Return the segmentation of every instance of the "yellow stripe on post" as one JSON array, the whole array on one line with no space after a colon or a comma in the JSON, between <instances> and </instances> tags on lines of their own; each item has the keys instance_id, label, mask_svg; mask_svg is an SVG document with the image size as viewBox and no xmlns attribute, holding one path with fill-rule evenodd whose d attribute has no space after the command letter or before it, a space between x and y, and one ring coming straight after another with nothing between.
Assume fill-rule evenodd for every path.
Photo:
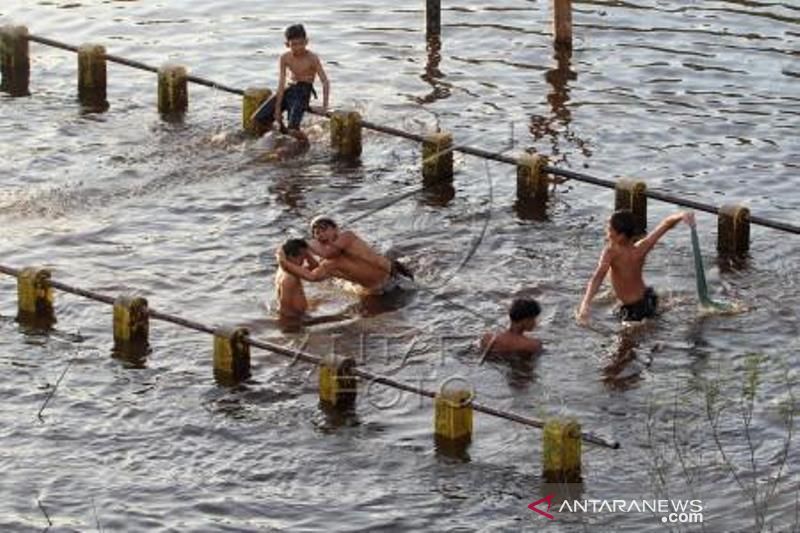
<instances>
[{"instance_id":1,"label":"yellow stripe on post","mask_svg":"<svg viewBox=\"0 0 800 533\"><path fill-rule=\"evenodd\" d=\"M549 182L548 177L544 171L544 167L548 164L548 160L545 156L537 154L524 154L518 158L517 169L517 199L520 204L524 206L531 206L544 207L548 199L548 188Z\"/></svg>"},{"instance_id":2,"label":"yellow stripe on post","mask_svg":"<svg viewBox=\"0 0 800 533\"><path fill-rule=\"evenodd\" d=\"M248 88L244 91L242 107L242 125L244 130L248 133L258 136L264 134L267 130L265 126L254 119L253 115L263 103L267 101L272 95L271 89L260 87L254 87Z\"/></svg>"},{"instance_id":3,"label":"yellow stripe on post","mask_svg":"<svg viewBox=\"0 0 800 533\"><path fill-rule=\"evenodd\" d=\"M342 158L355 160L359 158L362 152L361 117L359 113L354 111L336 111L332 113L330 120L331 136L331 146L336 155Z\"/></svg>"},{"instance_id":4,"label":"yellow stripe on post","mask_svg":"<svg viewBox=\"0 0 800 533\"><path fill-rule=\"evenodd\" d=\"M422 148L422 169L423 181L426 186L452 182L453 176L453 139L452 134L445 132L437 132L426 136Z\"/></svg>"},{"instance_id":5,"label":"yellow stripe on post","mask_svg":"<svg viewBox=\"0 0 800 533\"><path fill-rule=\"evenodd\" d=\"M222 385L232 385L249 378L251 374L250 367L250 347L246 340L250 332L245 328L218 328L214 333L214 351L213 358L215 379Z\"/></svg>"},{"instance_id":6,"label":"yellow stripe on post","mask_svg":"<svg viewBox=\"0 0 800 533\"><path fill-rule=\"evenodd\" d=\"M324 358L319 370L319 397L322 405L339 408L348 408L354 405L357 393L356 377L352 374L356 364L354 359L350 357L340 357L336 355L329 355Z\"/></svg>"},{"instance_id":7,"label":"yellow stripe on post","mask_svg":"<svg viewBox=\"0 0 800 533\"><path fill-rule=\"evenodd\" d=\"M188 75L187 70L184 66L167 64L158 69L158 110L165 118L178 117L187 111L188 107Z\"/></svg>"},{"instance_id":8,"label":"yellow stripe on post","mask_svg":"<svg viewBox=\"0 0 800 533\"><path fill-rule=\"evenodd\" d=\"M443 382L435 398L434 436L437 449L451 455L462 455L472 440L473 424L473 414L472 401L474 397L474 392L464 378L454 377L448 379Z\"/></svg>"},{"instance_id":9,"label":"yellow stripe on post","mask_svg":"<svg viewBox=\"0 0 800 533\"><path fill-rule=\"evenodd\" d=\"M553 419L546 423L543 432L543 476L545 481L553 483L577 483L581 481L581 428L576 420L564 421Z\"/></svg>"},{"instance_id":10,"label":"yellow stripe on post","mask_svg":"<svg viewBox=\"0 0 800 533\"><path fill-rule=\"evenodd\" d=\"M80 103L90 111L102 112L108 109L107 94L107 83L106 50L102 45L84 44L78 49L78 93Z\"/></svg>"},{"instance_id":11,"label":"yellow stripe on post","mask_svg":"<svg viewBox=\"0 0 800 533\"><path fill-rule=\"evenodd\" d=\"M718 239L717 248L719 253L724 256L741 256L746 255L749 250L750 236L750 212L748 208L740 205L729 205L721 206L718 216Z\"/></svg>"},{"instance_id":12,"label":"yellow stripe on post","mask_svg":"<svg viewBox=\"0 0 800 533\"><path fill-rule=\"evenodd\" d=\"M115 300L113 307L113 334L115 346L115 350L128 355L143 355L148 350L149 326L149 312L147 299L141 297L121 296Z\"/></svg>"},{"instance_id":13,"label":"yellow stripe on post","mask_svg":"<svg viewBox=\"0 0 800 533\"><path fill-rule=\"evenodd\" d=\"M22 322L49 323L55 322L52 287L50 286L51 272L46 269L38 269L34 267L27 267L20 272L18 278L18 320Z\"/></svg>"}]
</instances>

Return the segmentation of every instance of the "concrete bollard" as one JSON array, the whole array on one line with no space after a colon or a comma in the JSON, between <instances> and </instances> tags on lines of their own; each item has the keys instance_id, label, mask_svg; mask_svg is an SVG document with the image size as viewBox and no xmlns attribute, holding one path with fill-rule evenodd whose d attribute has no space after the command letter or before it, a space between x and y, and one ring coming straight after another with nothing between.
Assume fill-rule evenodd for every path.
<instances>
[{"instance_id":1,"label":"concrete bollard","mask_svg":"<svg viewBox=\"0 0 800 533\"><path fill-rule=\"evenodd\" d=\"M739 256L746 255L749 249L750 233L750 214L749 209L743 206L730 204L721 206L718 216L718 238L717 247L718 251L721 255L732 256Z\"/></svg>"},{"instance_id":2,"label":"concrete bollard","mask_svg":"<svg viewBox=\"0 0 800 533\"><path fill-rule=\"evenodd\" d=\"M107 94L107 81L106 50L102 45L84 44L78 49L78 95L80 103L91 110L104 111L108 109Z\"/></svg>"},{"instance_id":3,"label":"concrete bollard","mask_svg":"<svg viewBox=\"0 0 800 533\"><path fill-rule=\"evenodd\" d=\"M615 210L628 210L633 213L636 223L636 229L637 235L641 235L646 232L647 224L647 209L646 184L642 181L622 178L618 181L615 188Z\"/></svg>"},{"instance_id":4,"label":"concrete bollard","mask_svg":"<svg viewBox=\"0 0 800 533\"><path fill-rule=\"evenodd\" d=\"M551 483L579 483L581 479L581 427L575 420L568 421L550 420L545 425L543 432L543 456L542 467L544 480Z\"/></svg>"},{"instance_id":5,"label":"concrete bollard","mask_svg":"<svg viewBox=\"0 0 800 533\"><path fill-rule=\"evenodd\" d=\"M553 0L553 22L554 48L561 50L572 50L572 15L571 0Z\"/></svg>"},{"instance_id":6,"label":"concrete bollard","mask_svg":"<svg viewBox=\"0 0 800 533\"><path fill-rule=\"evenodd\" d=\"M29 95L30 64L29 51L28 29L24 26L3 26L0 30L0 69L2 73L2 80L0 84L0 91L5 92L15 97Z\"/></svg>"},{"instance_id":7,"label":"concrete bollard","mask_svg":"<svg viewBox=\"0 0 800 533\"><path fill-rule=\"evenodd\" d=\"M520 204L529 206L534 205L542 207L547 203L549 182L547 174L544 172L543 167L549 164L546 157L538 154L524 154L518 159L517 170L517 199Z\"/></svg>"},{"instance_id":8,"label":"concrete bollard","mask_svg":"<svg viewBox=\"0 0 800 533\"><path fill-rule=\"evenodd\" d=\"M352 357L341 357L334 355L327 355L319 369L319 397L322 405L339 408L349 408L354 405L357 393L356 377L352 374L356 364Z\"/></svg>"},{"instance_id":9,"label":"concrete bollard","mask_svg":"<svg viewBox=\"0 0 800 533\"><path fill-rule=\"evenodd\" d=\"M141 297L119 296L115 301L113 307L113 336L116 350L132 354L141 355L147 351L149 335L149 315L148 303L146 299Z\"/></svg>"},{"instance_id":10,"label":"concrete bollard","mask_svg":"<svg viewBox=\"0 0 800 533\"><path fill-rule=\"evenodd\" d=\"M247 88L244 92L242 106L242 127L248 133L258 136L264 134L267 130L265 126L253 119L253 115L260 106L272 96L271 90L267 88L255 87Z\"/></svg>"},{"instance_id":11,"label":"concrete bollard","mask_svg":"<svg viewBox=\"0 0 800 533\"><path fill-rule=\"evenodd\" d=\"M50 284L51 274L49 270L32 267L27 267L20 272L18 278L18 321L22 322L47 323L55 323L55 318L53 304L53 292Z\"/></svg>"},{"instance_id":12,"label":"concrete bollard","mask_svg":"<svg viewBox=\"0 0 800 533\"><path fill-rule=\"evenodd\" d=\"M359 158L362 152L361 115L357 112L336 111L332 113L330 121L331 135L331 145L337 156L348 159L355 159Z\"/></svg>"},{"instance_id":13,"label":"concrete bollard","mask_svg":"<svg viewBox=\"0 0 800 533\"><path fill-rule=\"evenodd\" d=\"M432 185L451 182L453 178L453 138L451 134L447 132L439 132L425 136L422 148L422 169L423 181L425 185Z\"/></svg>"},{"instance_id":14,"label":"concrete bollard","mask_svg":"<svg viewBox=\"0 0 800 533\"><path fill-rule=\"evenodd\" d=\"M188 94L187 71L185 67L178 65L173 65L167 64L158 69L158 111L163 115L179 115L185 113L188 108Z\"/></svg>"},{"instance_id":15,"label":"concrete bollard","mask_svg":"<svg viewBox=\"0 0 800 533\"><path fill-rule=\"evenodd\" d=\"M214 374L218 382L224 385L232 385L249 378L251 374L250 367L250 345L244 340L250 334L246 328L218 328L214 333L214 352L213 356Z\"/></svg>"},{"instance_id":16,"label":"concrete bollard","mask_svg":"<svg viewBox=\"0 0 800 533\"><path fill-rule=\"evenodd\" d=\"M459 447L465 447L472 441L473 415L472 401L475 393L470 388L458 385L452 379L443 383L435 398L435 439L438 445L451 449Z\"/></svg>"},{"instance_id":17,"label":"concrete bollard","mask_svg":"<svg viewBox=\"0 0 800 533\"><path fill-rule=\"evenodd\" d=\"M437 37L441 34L441 0L426 0L426 7L425 11L426 19L426 39Z\"/></svg>"}]
</instances>

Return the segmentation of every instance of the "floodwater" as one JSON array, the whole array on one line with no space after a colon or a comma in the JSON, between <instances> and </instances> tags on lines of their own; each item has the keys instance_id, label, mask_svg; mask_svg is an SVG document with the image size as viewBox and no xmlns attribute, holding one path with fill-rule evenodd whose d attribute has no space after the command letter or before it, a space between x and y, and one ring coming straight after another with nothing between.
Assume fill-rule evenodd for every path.
<instances>
[{"instance_id":1,"label":"floodwater","mask_svg":"<svg viewBox=\"0 0 800 533\"><path fill-rule=\"evenodd\" d=\"M436 452L430 401L376 386L362 387L355 416L333 417L318 409L314 369L254 350L252 380L234 389L214 382L210 336L163 323L151 323L151 353L143 362L112 358L109 307L57 292L57 325L49 334L28 330L15 323L16 290L13 278L0 277L0 531L535 531L787 531L798 528L800 481L797 428L798 237L754 226L749 260L735 270L715 261L716 220L698 213L698 227L713 297L740 302L748 311L727 317L697 311L689 232L679 225L650 256L646 279L661 291L667 313L643 328L621 331L607 299L595 305L593 329L578 327L571 316L603 244L603 223L614 203L610 192L570 181L557 187L544 219L514 209L514 168L457 154L453 194L421 192L418 145L367 131L360 165L337 163L327 149L327 123L311 116L312 149L284 163L264 162L262 144L239 137L240 98L204 87L190 86L190 111L181 124L159 120L153 74L109 64L109 112L83 114L76 101L75 55L32 43L31 97L0 99L0 257L6 266L46 265L60 281L113 296L129 292L146 296L152 308L211 325L246 325L255 338L356 356L368 370L431 389L454 374L471 381L480 402L531 417L573 416L589 431L621 443L619 451L584 444L582 484L555 488L542 485L540 431L476 413L474 439L465 457ZM549 1L445 2L441 51L426 52L422 3L340 1L320 8L269 1L3 0L0 23L26 24L32 33L76 44L102 42L109 52L154 65L182 62L195 74L236 87L273 85L284 26L302 20L332 79L332 105L357 109L369 120L419 133L439 127L453 132L458 142L509 154L531 149L550 154L555 165L605 178L639 177L655 188L714 204L741 202L759 216L799 224L800 6L795 2L574 2L575 48L571 60L552 57ZM392 310L355 312L356 297L332 283L306 287L322 315L349 309L347 321L283 333L274 322L272 286L275 247L288 235L302 235L311 216L329 213L412 266L423 288ZM503 327L508 301L519 294L536 297L544 308L538 331L547 350L531 362L481 362L471 343L483 329ZM654 512L557 512L552 523L526 506L551 492L581 500L702 500L703 524L667 524ZM650 202L650 228L674 208Z\"/></svg>"}]
</instances>

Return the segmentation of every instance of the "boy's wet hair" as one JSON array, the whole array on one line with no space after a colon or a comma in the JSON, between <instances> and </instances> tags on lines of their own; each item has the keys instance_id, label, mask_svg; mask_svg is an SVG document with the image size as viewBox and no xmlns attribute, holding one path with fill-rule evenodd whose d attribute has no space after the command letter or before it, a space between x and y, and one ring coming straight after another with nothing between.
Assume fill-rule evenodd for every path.
<instances>
[{"instance_id":1,"label":"boy's wet hair","mask_svg":"<svg viewBox=\"0 0 800 533\"><path fill-rule=\"evenodd\" d=\"M616 232L621 234L630 239L634 238L636 235L636 222L633 213L629 210L616 210L610 218L609 223L612 229Z\"/></svg>"},{"instance_id":2,"label":"boy's wet hair","mask_svg":"<svg viewBox=\"0 0 800 533\"><path fill-rule=\"evenodd\" d=\"M302 254L308 247L307 243L304 239L294 238L293 239L289 239L282 245L282 249L284 253L287 257L296 257Z\"/></svg>"},{"instance_id":3,"label":"boy's wet hair","mask_svg":"<svg viewBox=\"0 0 800 533\"><path fill-rule=\"evenodd\" d=\"M294 39L306 39L306 32L304 26L301 24L295 24L287 27L285 31L285 38L287 42L288 42Z\"/></svg>"},{"instance_id":4,"label":"boy's wet hair","mask_svg":"<svg viewBox=\"0 0 800 533\"><path fill-rule=\"evenodd\" d=\"M337 228L338 226L332 218L325 216L319 216L311 220L310 227L312 234L317 230L321 230L329 228Z\"/></svg>"},{"instance_id":5,"label":"boy's wet hair","mask_svg":"<svg viewBox=\"0 0 800 533\"><path fill-rule=\"evenodd\" d=\"M512 302L509 312L509 316L511 321L515 322L531 318L537 318L541 311L540 305L534 299L514 299Z\"/></svg>"}]
</instances>

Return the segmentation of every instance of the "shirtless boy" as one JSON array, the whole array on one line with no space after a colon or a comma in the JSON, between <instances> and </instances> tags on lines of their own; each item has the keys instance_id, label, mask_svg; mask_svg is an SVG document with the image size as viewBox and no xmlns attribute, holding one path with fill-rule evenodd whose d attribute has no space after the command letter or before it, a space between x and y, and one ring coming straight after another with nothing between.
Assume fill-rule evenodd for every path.
<instances>
[{"instance_id":1,"label":"shirtless boy","mask_svg":"<svg viewBox=\"0 0 800 533\"><path fill-rule=\"evenodd\" d=\"M280 266L275 275L275 283L276 297L279 307L279 314L284 318L299 318L305 316L308 306L301 280L295 275ZM306 261L313 270L318 264L311 255L307 242L302 239L288 239L279 249L288 264L302 266Z\"/></svg>"},{"instance_id":2,"label":"shirtless boy","mask_svg":"<svg viewBox=\"0 0 800 533\"><path fill-rule=\"evenodd\" d=\"M613 290L621 303L619 310L619 317L625 321L638 321L655 316L658 302L656 292L644 283L642 272L648 253L663 235L683 220L690 226L694 225L694 215L690 212L679 212L667 217L650 233L640 240L635 241L635 221L631 211L616 211L610 218L606 229L607 243L601 254L598 265L588 284L577 314L578 321L584 323L589 321L591 301L610 269Z\"/></svg>"},{"instance_id":3,"label":"shirtless boy","mask_svg":"<svg viewBox=\"0 0 800 533\"><path fill-rule=\"evenodd\" d=\"M282 112L287 111L289 124L288 133L302 142L307 142L307 137L299 129L302 118L309 105L312 92L316 98L313 84L317 75L323 83L323 111L327 111L329 100L330 84L319 57L307 48L308 41L304 27L300 23L288 27L285 31L286 46L289 50L281 55L279 62L279 80L276 94L259 107L252 115L252 119L264 125L267 129L271 129L274 121L283 129ZM292 83L286 88L286 69L291 73Z\"/></svg>"},{"instance_id":4,"label":"shirtless boy","mask_svg":"<svg viewBox=\"0 0 800 533\"><path fill-rule=\"evenodd\" d=\"M525 332L532 331L535 327L537 319L541 311L539 304L533 299L515 299L512 303L509 311L510 325L507 331L498 332L486 332L481 339L480 344L483 354L493 353L512 354L533 354L538 352L543 348L540 339L526 336Z\"/></svg>"},{"instance_id":5,"label":"shirtless boy","mask_svg":"<svg viewBox=\"0 0 800 533\"><path fill-rule=\"evenodd\" d=\"M299 264L290 262L279 253L278 260L281 267L299 278L309 281L319 281L332 277L344 279L360 286L369 294L383 294L404 286L404 280L413 281L413 274L397 260L393 261L378 253L352 231L340 231L336 223L329 217L316 217L311 224L311 231L314 239L309 242L310 250L324 259L315 267L307 268Z\"/></svg>"}]
</instances>

